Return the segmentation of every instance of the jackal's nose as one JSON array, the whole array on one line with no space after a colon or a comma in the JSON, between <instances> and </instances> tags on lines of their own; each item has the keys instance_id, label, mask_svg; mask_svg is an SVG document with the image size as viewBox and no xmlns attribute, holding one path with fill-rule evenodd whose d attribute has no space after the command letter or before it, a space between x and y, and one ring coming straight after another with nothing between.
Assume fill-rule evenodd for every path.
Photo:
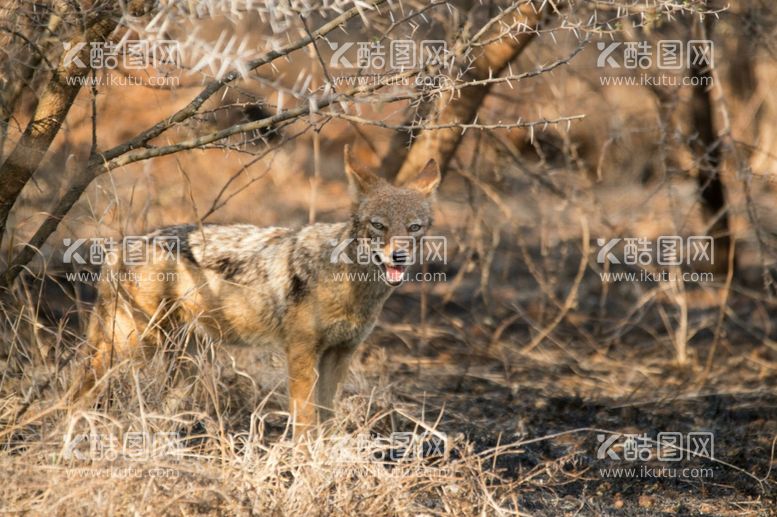
<instances>
[{"instance_id":1,"label":"jackal's nose","mask_svg":"<svg viewBox=\"0 0 777 517\"><path fill-rule=\"evenodd\" d=\"M398 264L403 264L408 261L409 255L406 250L394 250L391 254L391 258L393 263Z\"/></svg>"}]
</instances>

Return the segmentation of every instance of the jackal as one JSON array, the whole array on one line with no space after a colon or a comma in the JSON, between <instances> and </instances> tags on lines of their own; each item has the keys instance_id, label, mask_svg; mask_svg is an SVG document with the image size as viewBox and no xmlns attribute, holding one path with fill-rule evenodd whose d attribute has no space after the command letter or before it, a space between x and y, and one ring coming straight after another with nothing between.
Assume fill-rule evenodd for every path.
<instances>
[{"instance_id":1,"label":"jackal","mask_svg":"<svg viewBox=\"0 0 777 517\"><path fill-rule=\"evenodd\" d=\"M218 341L251 345L278 343L286 349L290 403L295 435L318 422L332 415L335 392L347 372L354 349L370 334L386 299L402 281L410 258L391 237L420 238L432 224L431 198L440 181L440 170L432 160L408 183L397 187L353 162L346 145L344 162L352 199L350 222L331 224L314 224L295 230L280 227L260 228L248 224L165 227L147 236L149 243L171 239L177 244L177 261L156 253L145 264L133 266L122 259L101 272L97 300L86 334L93 351L83 389L88 389L116 362L127 358L142 364L159 346L162 335L173 322L196 321L196 330ZM372 261L352 260L364 239L380 244L368 247ZM336 256L345 251L345 259Z\"/></svg>"}]
</instances>

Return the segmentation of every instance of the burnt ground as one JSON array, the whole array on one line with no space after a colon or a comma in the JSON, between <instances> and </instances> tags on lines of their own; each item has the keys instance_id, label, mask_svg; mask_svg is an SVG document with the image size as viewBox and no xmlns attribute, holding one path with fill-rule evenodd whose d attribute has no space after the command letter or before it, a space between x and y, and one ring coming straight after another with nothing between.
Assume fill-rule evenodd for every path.
<instances>
[{"instance_id":1,"label":"burnt ground","mask_svg":"<svg viewBox=\"0 0 777 517\"><path fill-rule=\"evenodd\" d=\"M518 496L521 509L532 514L680 515L777 515L777 489L773 470L777 462L777 375L774 330L768 322L775 308L765 308L749 284L734 280L729 302L729 318L723 319L716 346L715 325L721 307L707 299L710 287L688 285L689 321L699 326L689 341L689 363L677 365L670 337L662 329L673 303L658 296L648 306L623 288L603 304L598 276L590 272L583 278L579 303L543 343L528 351L525 347L537 330L531 323L532 300L504 287L487 305L480 296L444 305L430 293L428 322L411 328L398 322L383 324L373 340L390 359L392 385L398 401L416 409L423 406L427 421L441 420L438 429L451 435L464 434L478 451L517 441L521 445L493 462L493 469L506 479L521 480ZM640 435L656 441L658 433L711 433L714 438L714 461L693 456L676 463L658 460L654 441L649 458L632 461L623 460L623 449L615 451L621 459L597 458L597 435L608 432ZM420 295L406 294L390 300L385 320L421 311ZM516 264L519 285L529 283ZM635 469L615 478L612 469Z\"/></svg>"},{"instance_id":2,"label":"burnt ground","mask_svg":"<svg viewBox=\"0 0 777 517\"><path fill-rule=\"evenodd\" d=\"M440 430L451 433L462 432L480 449L484 450L515 439L528 442L517 451L500 457L493 466L501 477L526 480L518 494L522 509L533 514L556 515L560 512L581 510L583 514L636 515L678 514L685 515L739 515L744 511L769 516L777 494L773 481L761 482L728 466L707 460L683 460L680 468L711 469L704 479L685 478L671 471L676 465L654 459L630 462L596 458L598 429L646 435L655 439L658 433L669 430L684 433L703 430L714 434L716 459L744 468L758 478L767 477L777 419L777 395L760 391L736 394L702 394L692 397L636 402L607 398L584 398L573 393L559 395L551 380L530 382L526 375L517 391L479 376L431 375L407 378L407 392L425 388L425 404L431 408L446 408ZM635 468L643 474L631 473L629 479L606 477L602 469ZM572 370L563 366L553 369L556 374L569 375ZM551 378L557 376L546 370L537 371L537 377L547 372ZM499 366L485 369L497 373ZM411 395L408 400L417 402L417 396Z\"/></svg>"}]
</instances>

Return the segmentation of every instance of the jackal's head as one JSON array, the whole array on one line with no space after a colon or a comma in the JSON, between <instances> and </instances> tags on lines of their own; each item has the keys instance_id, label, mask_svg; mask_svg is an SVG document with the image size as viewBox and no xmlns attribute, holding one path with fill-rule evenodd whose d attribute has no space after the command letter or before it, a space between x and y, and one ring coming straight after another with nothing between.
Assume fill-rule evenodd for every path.
<instances>
[{"instance_id":1,"label":"jackal's head","mask_svg":"<svg viewBox=\"0 0 777 517\"><path fill-rule=\"evenodd\" d=\"M404 274L408 266L414 262L415 255L420 243L420 238L426 234L432 223L431 199L441 180L439 168L434 160L430 160L417 174L413 179L399 186L392 185L384 179L353 162L347 145L345 151L345 168L349 181L352 199L352 217L356 237L360 239L369 239L371 244L372 261L380 267L389 285L396 286L402 283Z\"/></svg>"}]
</instances>

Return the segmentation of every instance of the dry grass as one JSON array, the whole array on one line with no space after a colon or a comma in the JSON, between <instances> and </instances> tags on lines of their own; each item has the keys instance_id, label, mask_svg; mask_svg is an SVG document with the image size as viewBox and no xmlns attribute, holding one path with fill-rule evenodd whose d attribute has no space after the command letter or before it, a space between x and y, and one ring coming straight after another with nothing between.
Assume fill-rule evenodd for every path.
<instances>
[{"instance_id":1,"label":"dry grass","mask_svg":"<svg viewBox=\"0 0 777 517\"><path fill-rule=\"evenodd\" d=\"M491 467L500 455L513 452L509 446L477 453L465 439L452 436L430 447L429 436L444 436L436 430L437 423L394 410L390 386L381 385L366 394L345 397L337 418L316 434L292 441L282 392L257 385L246 373L238 370L228 354L209 347L194 360L199 363L196 383L167 387L170 376L163 361L155 361L141 372L121 364L96 388L101 394L100 410L69 405L62 395L66 374L43 393L45 403L37 402L13 425L7 418L16 411L23 391L4 391L1 466L5 482L0 490L4 511L14 513L77 515L90 514L138 515L222 514L291 515L409 515L428 514L473 515L517 512L516 479L502 479ZM173 447L147 446L139 458L132 455L138 450L123 443L136 432L173 437ZM427 437L426 447L403 449L389 436L398 429ZM186 400L172 413L169 408L170 398ZM71 449L67 446L85 435L93 437ZM272 364L273 354L267 352L264 361ZM273 379L272 367L263 380Z\"/></svg>"}]
</instances>

